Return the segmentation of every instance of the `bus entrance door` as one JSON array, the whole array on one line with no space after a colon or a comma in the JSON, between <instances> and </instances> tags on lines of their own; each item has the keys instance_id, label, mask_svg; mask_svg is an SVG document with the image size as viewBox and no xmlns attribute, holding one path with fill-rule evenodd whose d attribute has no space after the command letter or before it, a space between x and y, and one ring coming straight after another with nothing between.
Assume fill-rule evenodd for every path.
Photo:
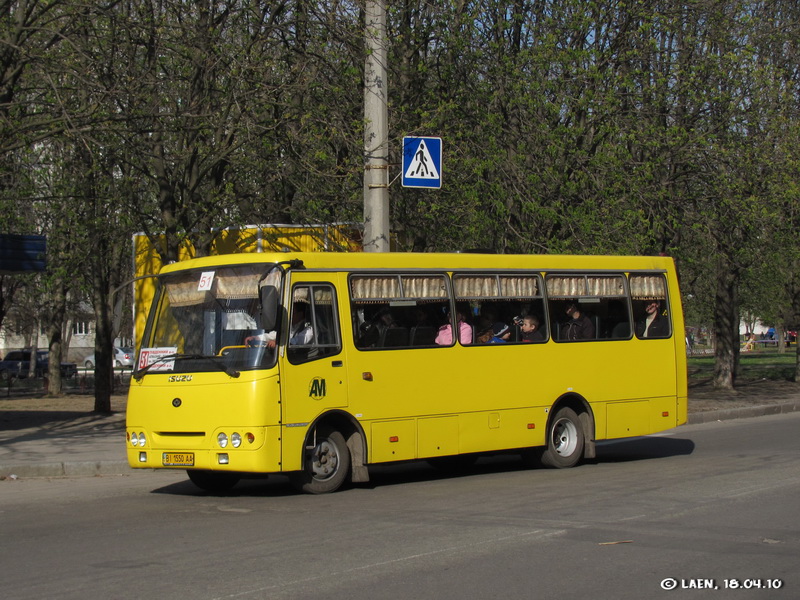
<instances>
[{"instance_id":1,"label":"bus entrance door","mask_svg":"<svg viewBox=\"0 0 800 600\"><path fill-rule=\"evenodd\" d=\"M332 408L346 408L348 404L347 381L341 342L341 334L334 285L311 280L314 274L292 272L292 304L289 310L289 330L286 343L282 350L281 380L282 394L282 408L284 431L294 437L292 429L306 431L308 426L321 414Z\"/></svg>"}]
</instances>

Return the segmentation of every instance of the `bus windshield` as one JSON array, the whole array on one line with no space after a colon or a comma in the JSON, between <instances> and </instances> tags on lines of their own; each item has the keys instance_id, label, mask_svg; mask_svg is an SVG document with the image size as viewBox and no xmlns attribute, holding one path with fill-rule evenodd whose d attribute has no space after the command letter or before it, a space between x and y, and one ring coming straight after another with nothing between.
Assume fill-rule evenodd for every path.
<instances>
[{"instance_id":1,"label":"bus windshield","mask_svg":"<svg viewBox=\"0 0 800 600\"><path fill-rule=\"evenodd\" d=\"M262 280L270 266L260 263L183 271L160 275L158 289L137 365L137 372L180 372L223 371L232 376L239 376L239 371L274 367L276 361L275 342L278 331L264 331L260 325L259 291L262 286L272 285L280 289L280 269L274 269Z\"/></svg>"}]
</instances>

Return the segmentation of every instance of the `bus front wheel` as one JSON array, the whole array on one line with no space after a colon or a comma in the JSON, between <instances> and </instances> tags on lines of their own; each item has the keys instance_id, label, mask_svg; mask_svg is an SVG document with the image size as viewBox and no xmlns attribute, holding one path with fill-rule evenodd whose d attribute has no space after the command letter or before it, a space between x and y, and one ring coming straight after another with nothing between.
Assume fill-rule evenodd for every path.
<instances>
[{"instance_id":1,"label":"bus front wheel","mask_svg":"<svg viewBox=\"0 0 800 600\"><path fill-rule=\"evenodd\" d=\"M331 493L340 488L345 481L350 468L351 459L349 450L342 434L338 431L321 429L317 431L315 445L307 454L304 461L304 470L292 475L291 478L292 482L297 489L304 492L315 494Z\"/></svg>"},{"instance_id":2,"label":"bus front wheel","mask_svg":"<svg viewBox=\"0 0 800 600\"><path fill-rule=\"evenodd\" d=\"M203 490L213 492L222 492L227 491L234 487L241 478L238 474L227 472L217 472L206 470L187 470L188 477L196 486Z\"/></svg>"},{"instance_id":3,"label":"bus front wheel","mask_svg":"<svg viewBox=\"0 0 800 600\"><path fill-rule=\"evenodd\" d=\"M566 406L557 411L552 420L548 431L547 444L541 456L541 461L544 466L558 468L568 468L576 465L582 456L584 448L584 433L578 415L571 409Z\"/></svg>"}]
</instances>

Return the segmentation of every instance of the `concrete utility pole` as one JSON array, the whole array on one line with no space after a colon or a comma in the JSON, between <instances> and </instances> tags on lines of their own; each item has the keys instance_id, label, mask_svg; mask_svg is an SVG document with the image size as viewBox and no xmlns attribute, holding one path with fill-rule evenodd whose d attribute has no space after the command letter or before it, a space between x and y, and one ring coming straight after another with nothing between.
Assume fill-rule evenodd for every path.
<instances>
[{"instance_id":1,"label":"concrete utility pole","mask_svg":"<svg viewBox=\"0 0 800 600\"><path fill-rule=\"evenodd\" d=\"M364 138L365 148L364 198L364 237L363 250L370 252L386 252L390 250L389 238L390 234L389 207L388 136L388 119L387 100L388 94L386 68L387 59L386 12L386 0L367 0L365 8L366 24L365 32L367 51L365 66L364 112L365 126Z\"/></svg>"}]
</instances>

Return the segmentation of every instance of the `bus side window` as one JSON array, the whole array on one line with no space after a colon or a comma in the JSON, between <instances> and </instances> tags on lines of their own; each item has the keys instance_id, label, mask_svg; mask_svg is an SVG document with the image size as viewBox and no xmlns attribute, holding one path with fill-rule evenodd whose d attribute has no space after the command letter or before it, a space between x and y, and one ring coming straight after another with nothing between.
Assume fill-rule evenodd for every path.
<instances>
[{"instance_id":1,"label":"bus side window","mask_svg":"<svg viewBox=\"0 0 800 600\"><path fill-rule=\"evenodd\" d=\"M457 302L467 306L466 316L474 331L474 340L475 345L490 344L510 344L546 341L548 328L542 322L545 313L540 274L531 272L503 273L489 271L482 273L454 273L453 282Z\"/></svg>"},{"instance_id":2,"label":"bus side window","mask_svg":"<svg viewBox=\"0 0 800 600\"><path fill-rule=\"evenodd\" d=\"M548 275L546 281L549 297L549 309L551 332L557 341L566 342L618 339L629 339L631 335L631 324L628 298L624 275L612 273L571 273Z\"/></svg>"},{"instance_id":3,"label":"bus side window","mask_svg":"<svg viewBox=\"0 0 800 600\"><path fill-rule=\"evenodd\" d=\"M443 302L432 302L394 307L388 304L367 305L354 311L354 326L356 347L360 349L399 348L435 346L435 338L440 324L438 315L442 315L447 304Z\"/></svg>"},{"instance_id":4,"label":"bus side window","mask_svg":"<svg viewBox=\"0 0 800 600\"><path fill-rule=\"evenodd\" d=\"M359 350L402 349L417 347L437 347L436 340L437 332L442 325L445 313L450 304L446 277L442 274L363 274L352 275L349 281L353 331L355 345Z\"/></svg>"},{"instance_id":5,"label":"bus side window","mask_svg":"<svg viewBox=\"0 0 800 600\"><path fill-rule=\"evenodd\" d=\"M658 273L644 274L631 275L630 280L631 295L633 299L635 325L634 330L637 338L646 339L667 338L671 336L671 321L669 317L669 312L666 300L666 282L664 276Z\"/></svg>"}]
</instances>

